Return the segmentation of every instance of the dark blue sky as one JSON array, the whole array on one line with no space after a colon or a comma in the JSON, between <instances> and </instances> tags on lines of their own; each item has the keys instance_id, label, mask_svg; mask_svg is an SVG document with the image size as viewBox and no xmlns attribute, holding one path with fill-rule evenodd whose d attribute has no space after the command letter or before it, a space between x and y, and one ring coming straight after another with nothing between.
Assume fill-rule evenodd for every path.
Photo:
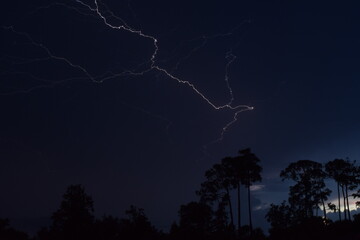
<instances>
[{"instance_id":1,"label":"dark blue sky","mask_svg":"<svg viewBox=\"0 0 360 240\"><path fill-rule=\"evenodd\" d=\"M243 112L225 134L222 142L210 144L220 136L222 128L233 119L234 110L215 110L190 88L155 70L140 76L121 76L98 83L89 78L84 72L60 59L51 58L45 49L32 43L41 43L55 56L65 58L73 64L81 66L96 80L127 70L142 71L149 68L149 60L154 51L153 41L122 30L114 30L106 26L96 14L75 1L28 1L14 0L2 4L0 18L2 26L14 26L14 31L4 28L0 30L0 160L0 186L3 196L0 200L1 218L28 219L27 229L37 219L48 218L58 207L63 193L69 184L81 183L94 198L96 215L110 214L121 216L130 203L144 208L155 226L166 228L175 220L180 205L196 199L195 193L203 179L204 171L226 156L235 156L239 149L250 147L261 160L264 170L263 190L254 192L254 208L261 206L263 210L258 210L255 225L262 225L264 209L268 204L286 199L288 185L281 183L278 177L279 172L291 162L302 159L309 159L321 162L347 157L359 159L358 137L360 129L359 94L360 19L359 5L325 1L294 2L284 1L148 1L138 0L104 1L112 12L123 20L131 27L157 39L159 48L155 63L178 78L194 84L205 96L218 105L227 104L230 96L224 80L227 61L226 55L229 51L237 57L228 68L228 77L235 98L234 105L245 104L254 106L256 110ZM120 25L121 21L113 17L109 11L104 14L113 25ZM94 8L94 1L83 2Z\"/></svg>"}]
</instances>

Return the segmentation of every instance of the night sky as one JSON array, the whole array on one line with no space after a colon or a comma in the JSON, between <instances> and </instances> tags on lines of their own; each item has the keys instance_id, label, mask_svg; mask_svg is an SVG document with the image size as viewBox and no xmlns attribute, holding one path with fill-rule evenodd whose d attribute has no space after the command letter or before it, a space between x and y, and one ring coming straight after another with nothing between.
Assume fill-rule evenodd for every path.
<instances>
[{"instance_id":1,"label":"night sky","mask_svg":"<svg viewBox=\"0 0 360 240\"><path fill-rule=\"evenodd\" d=\"M0 17L0 116L0 217L8 217L20 228L31 231L47 223L50 216L59 206L62 195L70 184L84 184L86 191L94 198L96 216L110 214L121 217L131 204L142 207L154 225L167 230L176 217L180 205L197 199L195 193L204 179L204 172L224 157L237 155L238 150L249 147L260 158L263 169L263 181L258 191L253 191L254 226L265 226L264 214L268 205L287 199L288 184L280 181L279 172L291 162L306 159L324 162L338 158L360 159L359 141L360 127L359 95L360 57L360 4L326 1L183 1L107 0L100 4L100 11L112 26L124 25L135 31L141 30L143 36L124 29L112 29L96 14L94 0L42 1L13 0L2 3ZM157 39L158 51L155 57L155 65L178 79L191 83L208 99L218 107L230 102L231 96L225 80L228 79L234 98L232 106L244 105L253 106L254 110L241 112L219 142L223 128L232 121L236 110L226 109L215 109L188 85L180 83L163 72L151 67L151 58L155 50L153 40L148 35Z\"/></svg>"}]
</instances>

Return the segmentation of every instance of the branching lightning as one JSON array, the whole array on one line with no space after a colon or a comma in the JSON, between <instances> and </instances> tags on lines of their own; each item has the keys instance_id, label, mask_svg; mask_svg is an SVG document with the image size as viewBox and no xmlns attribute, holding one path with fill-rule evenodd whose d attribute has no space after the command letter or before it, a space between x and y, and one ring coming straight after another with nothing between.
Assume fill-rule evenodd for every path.
<instances>
[{"instance_id":1,"label":"branching lightning","mask_svg":"<svg viewBox=\"0 0 360 240\"><path fill-rule=\"evenodd\" d=\"M100 82L122 76L130 75L134 76L143 75L151 71L155 71L164 75L168 78L173 80L180 84L187 86L189 88L212 108L216 110L220 110L227 109L233 112L233 119L225 125L222 129L220 136L215 142L222 140L226 131L238 120L238 115L244 111L253 110L254 107L246 105L234 105L233 103L235 99L229 80L229 69L231 65L236 59L236 57L231 50L227 52L225 57L227 61L225 68L225 75L224 79L230 98L226 104L222 105L216 104L203 93L192 83L190 81L184 80L176 76L169 70L162 67L157 64L157 57L159 50L158 39L154 36L146 34L141 30L138 30L131 27L122 19L114 14L106 5L98 0L94 0L94 7L80 0L74 0L82 8L71 7L61 3L53 3L65 7L66 7L77 12L82 15L96 17L100 19L106 27L116 30L123 31L136 35L152 42L154 49L148 61L149 65L145 70L139 71L131 71L129 70L117 73L108 72L100 76L93 76L83 67L70 61L67 58L58 56L51 52L49 48L44 45L33 40L29 34L17 31L11 26L3 28L6 29L24 37L35 46L41 49L46 53L47 57L30 60L33 61L42 61L52 59L64 62L71 67L80 71L89 79L94 82ZM203 40L201 45L194 49L187 55L180 59L172 71L176 70L179 66L180 62L190 57L193 53L206 44L208 39L221 36L226 36L232 33L226 33L208 37L202 36ZM109 19L110 17L116 19L120 22L120 25L112 24ZM77 79L84 79L82 78L71 78L60 81L62 82ZM45 80L38 78L40 82ZM37 79L36 75L31 77ZM51 6L43 7L41 8L47 8ZM25 91L30 91L33 89L29 89Z\"/></svg>"},{"instance_id":2,"label":"branching lightning","mask_svg":"<svg viewBox=\"0 0 360 240\"><path fill-rule=\"evenodd\" d=\"M229 60L226 66L226 71L225 80L231 96L229 103L222 105L217 105L215 104L196 88L194 84L190 83L189 81L183 80L169 73L166 69L162 68L156 64L156 57L159 50L158 44L158 40L153 36L145 34L142 31L133 29L126 24L116 26L109 23L107 19L101 12L99 7L98 0L94 0L95 8L93 8L89 5L79 0L74 0L77 2L86 7L90 10L97 13L98 15L103 21L105 25L113 29L124 30L137 35L144 38L149 39L153 42L154 49L153 53L150 59L151 65L149 69L139 74L143 74L147 71L155 69L156 70L163 73L168 77L175 80L179 83L187 85L189 87L213 108L216 110L227 109L235 110L233 120L224 126L221 133L220 140L223 139L223 136L230 126L236 122L238 114L245 111L254 109L254 107L246 105L239 105L233 106L232 103L234 99L232 90L229 83L228 78L228 69L230 65L236 58L231 52L226 56Z\"/></svg>"}]
</instances>

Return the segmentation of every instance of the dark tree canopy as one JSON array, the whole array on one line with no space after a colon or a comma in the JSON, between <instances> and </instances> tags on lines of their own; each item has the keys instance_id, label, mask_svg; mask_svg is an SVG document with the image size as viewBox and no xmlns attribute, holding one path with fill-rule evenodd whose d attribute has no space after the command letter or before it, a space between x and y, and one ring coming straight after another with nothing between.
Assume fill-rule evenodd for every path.
<instances>
[{"instance_id":1,"label":"dark tree canopy","mask_svg":"<svg viewBox=\"0 0 360 240\"><path fill-rule=\"evenodd\" d=\"M28 239L28 235L26 233L13 229L15 228L10 227L10 224L8 219L0 219L0 239L3 240L26 240Z\"/></svg>"},{"instance_id":2,"label":"dark tree canopy","mask_svg":"<svg viewBox=\"0 0 360 240\"><path fill-rule=\"evenodd\" d=\"M187 232L192 233L197 233L206 234L210 232L211 232L212 209L208 205L201 203L195 202L191 202L189 203L181 206L180 209L179 214L180 220L179 224L180 228Z\"/></svg>"},{"instance_id":3,"label":"dark tree canopy","mask_svg":"<svg viewBox=\"0 0 360 240\"><path fill-rule=\"evenodd\" d=\"M131 205L129 209L126 211L127 219L123 219L121 222L123 233L122 235L126 238L133 238L141 240L149 240L156 239L158 236L158 232L151 224L149 220L145 214L144 209L135 207L136 206Z\"/></svg>"},{"instance_id":4,"label":"dark tree canopy","mask_svg":"<svg viewBox=\"0 0 360 240\"><path fill-rule=\"evenodd\" d=\"M250 188L252 184L262 180L261 174L262 170L259 158L249 149L239 150L239 156L225 158L205 172L205 180L197 194L200 199L181 206L179 212L179 223L174 222L171 227L170 233L163 233L155 228L145 214L144 209L132 206L125 212L126 218L119 218L108 215L95 219L93 199L85 192L83 185L70 185L63 196L59 209L52 214L52 225L48 228L42 228L33 239L38 240L73 240L77 239L96 240L220 240L236 240L240 239L253 240L260 240L267 239L271 240L306 239L355 239L359 233L360 221L359 215L353 215L354 221L333 222L327 218L326 210L339 211L335 204L327 202L331 190L325 186L325 178L333 178L342 189L344 212L345 219L350 220L348 197L360 198L360 190L348 193L348 190L355 190L359 183L359 167L349 160L337 159L329 162L325 165L311 160L302 160L291 163L280 173L282 180L291 180L295 183L290 187L288 201L284 201L280 204L271 204L265 217L271 226L268 238L264 235L261 229L252 227ZM0 240L29 240L27 235L10 227L8 220L0 219ZM240 185L244 186L248 192L249 225L240 225ZM237 193L238 226L234 227L231 196ZM318 217L318 210L321 206L324 213L323 217Z\"/></svg>"},{"instance_id":5,"label":"dark tree canopy","mask_svg":"<svg viewBox=\"0 0 360 240\"><path fill-rule=\"evenodd\" d=\"M359 179L360 173L360 169L355 165L357 161L350 161L349 159L343 160L345 159L335 159L330 161L325 165L325 169L328 177L333 179L337 183L338 197L338 208L339 220L341 220L341 215L340 194L340 188L343 196L344 216L344 220L351 220L350 210L348 197L349 197L348 191L355 190L358 186L360 182ZM355 198L358 197L359 192L351 195Z\"/></svg>"},{"instance_id":6,"label":"dark tree canopy","mask_svg":"<svg viewBox=\"0 0 360 240\"><path fill-rule=\"evenodd\" d=\"M271 204L269 210L265 216L267 220L271 225L272 229L284 229L291 226L292 225L291 221L293 217L293 213L291 207L284 201L279 205Z\"/></svg>"},{"instance_id":7,"label":"dark tree canopy","mask_svg":"<svg viewBox=\"0 0 360 240\"><path fill-rule=\"evenodd\" d=\"M325 182L326 174L323 170L322 164L314 161L308 160L299 160L299 161L292 163L285 169L281 171L280 175L283 180L290 179L296 182L296 184L290 187L289 198L289 202L293 211L296 212L296 216L300 219L309 218L314 215L314 210L317 209L320 204L323 206L324 216L326 218L326 209L325 202L332 191L326 187Z\"/></svg>"},{"instance_id":8,"label":"dark tree canopy","mask_svg":"<svg viewBox=\"0 0 360 240\"><path fill-rule=\"evenodd\" d=\"M87 237L87 239L91 237L92 226L94 222L94 218L93 214L94 210L93 205L93 201L91 197L85 193L85 188L81 185L70 185L67 189L64 195L59 209L55 212L53 214L52 218L53 222L50 229L52 235L60 236L59 239L78 239Z\"/></svg>"}]
</instances>

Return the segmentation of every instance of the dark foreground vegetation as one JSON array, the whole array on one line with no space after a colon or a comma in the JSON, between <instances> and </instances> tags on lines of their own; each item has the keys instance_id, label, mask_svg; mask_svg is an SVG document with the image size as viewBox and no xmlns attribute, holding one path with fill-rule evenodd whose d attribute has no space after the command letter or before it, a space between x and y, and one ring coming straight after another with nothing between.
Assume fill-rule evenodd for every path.
<instances>
[{"instance_id":1,"label":"dark foreground vegetation","mask_svg":"<svg viewBox=\"0 0 360 240\"><path fill-rule=\"evenodd\" d=\"M303 239L360 239L360 215L350 215L349 197L358 198L360 194L358 188L360 184L360 170L355 161L336 159L325 164L309 160L302 160L292 163L279 174L283 181L292 181L293 185L289 189L289 198L278 205L271 204L266 215L267 220L271 226L267 237L260 228L253 228L251 190L253 184L262 180L261 173L260 159L248 149L240 150L238 156L225 158L219 163L212 166L205 174L205 180L196 193L200 200L181 205L179 211L179 221L172 224L169 233L164 233L156 229L147 218L143 209L132 206L126 211L126 218L119 218L108 215L101 218L94 218L94 204L92 198L86 194L84 187L80 185L72 185L68 187L58 210L53 213L50 226L40 229L34 237L30 238L27 234L12 228L6 219L0 219L0 240L94 240L205 240L266 239L274 240ZM325 179L332 179L336 182L337 203L327 202L332 190L325 185ZM241 186L245 186L247 199L246 205L248 210L244 214L241 210ZM334 222L328 218L328 211L338 213L338 220ZM241 220L246 217L248 225L243 225Z\"/></svg>"}]
</instances>

